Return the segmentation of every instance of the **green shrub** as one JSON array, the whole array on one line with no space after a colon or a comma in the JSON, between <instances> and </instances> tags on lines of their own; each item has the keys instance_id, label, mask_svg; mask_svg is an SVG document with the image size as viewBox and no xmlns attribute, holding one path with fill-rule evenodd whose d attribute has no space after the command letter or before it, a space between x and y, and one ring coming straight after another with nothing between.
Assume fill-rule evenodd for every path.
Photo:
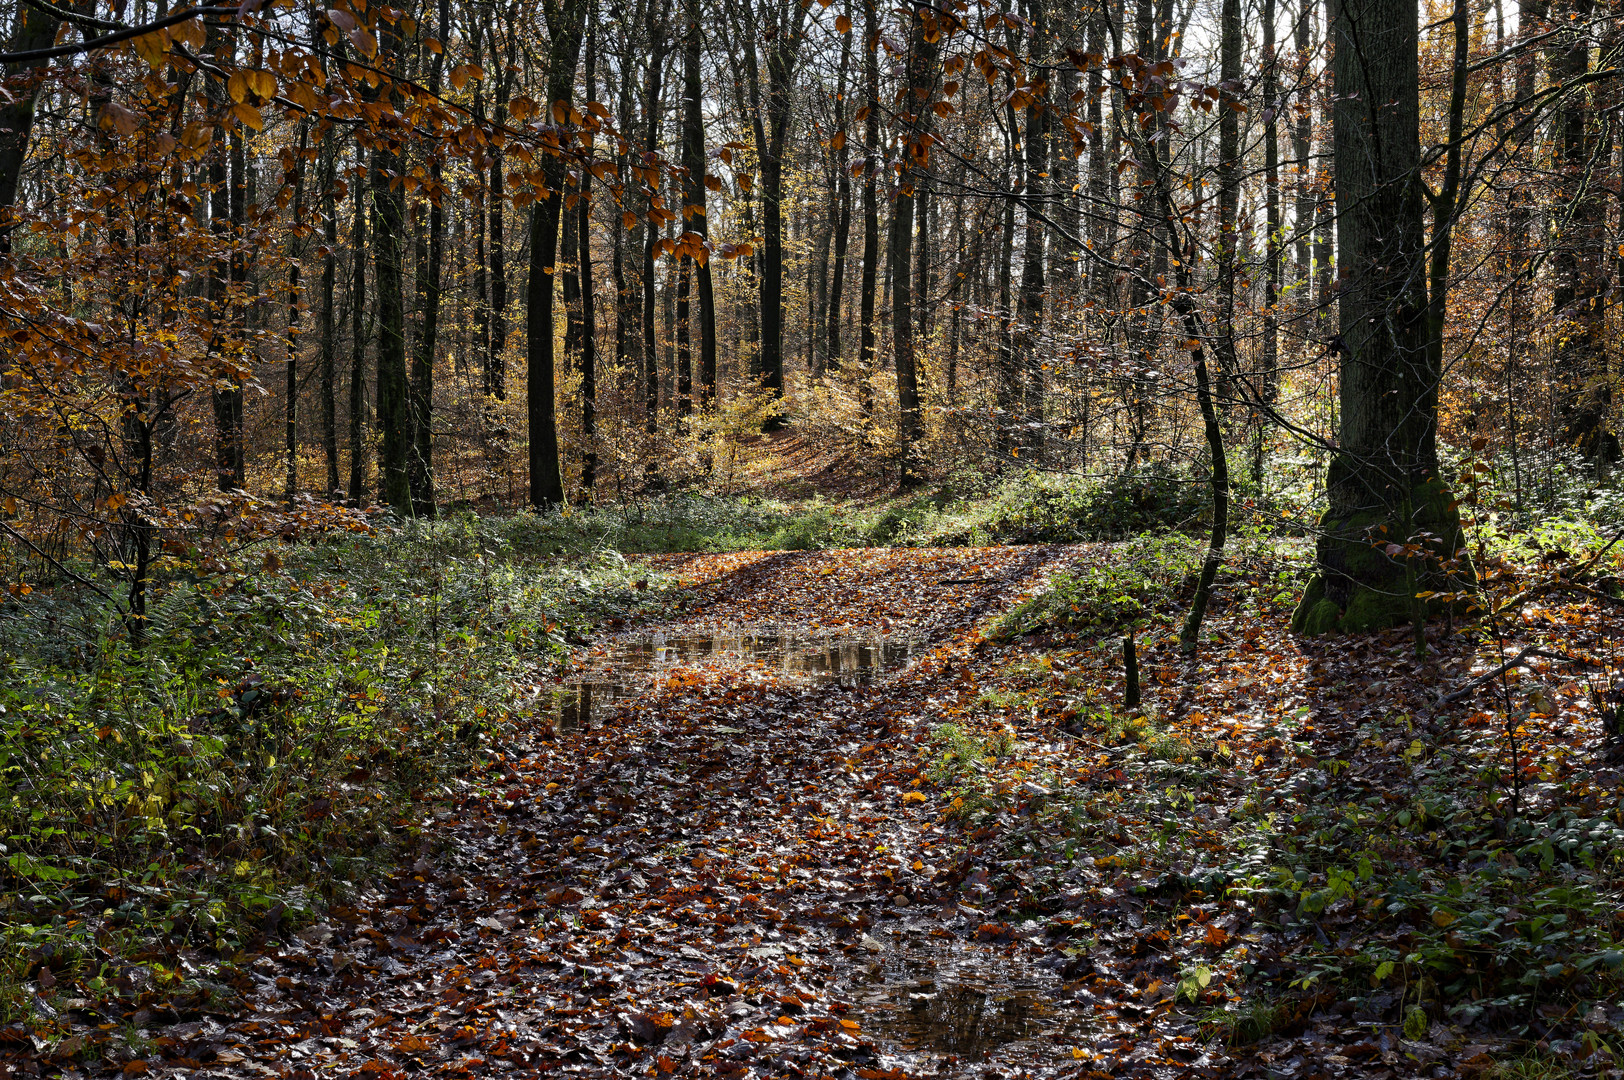
<instances>
[{"instance_id":1,"label":"green shrub","mask_svg":"<svg viewBox=\"0 0 1624 1080\"><path fill-rule=\"evenodd\" d=\"M1141 536L1112 551L1052 577L1046 590L1023 602L1006 614L997 626L998 634L1017 635L1046 630L1085 631L1100 634L1117 632L1172 601L1199 567L1204 545L1193 538L1173 533L1163 537Z\"/></svg>"}]
</instances>

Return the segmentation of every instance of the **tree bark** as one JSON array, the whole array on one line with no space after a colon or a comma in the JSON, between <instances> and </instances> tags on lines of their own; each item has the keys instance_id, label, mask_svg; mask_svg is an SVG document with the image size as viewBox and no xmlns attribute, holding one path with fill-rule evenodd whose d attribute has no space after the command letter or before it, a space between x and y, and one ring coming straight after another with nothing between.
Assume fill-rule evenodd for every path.
<instances>
[{"instance_id":1,"label":"tree bark","mask_svg":"<svg viewBox=\"0 0 1624 1080\"><path fill-rule=\"evenodd\" d=\"M34 109L41 73L49 66L49 61L7 64L4 69L5 83L12 95L0 108L0 254L9 254L20 176L27 154L34 117ZM21 21L11 41L11 52L25 52L48 48L54 40L60 23L58 19L33 6L22 6Z\"/></svg>"},{"instance_id":2,"label":"tree bark","mask_svg":"<svg viewBox=\"0 0 1624 1080\"><path fill-rule=\"evenodd\" d=\"M1553 131L1557 185L1554 219L1552 305L1560 327L1553 355L1561 439L1593 461L1612 461L1620 455L1617 436L1607 427L1612 393L1607 370L1605 299L1610 284L1607 267L1605 195L1599 180L1606 167L1596 155L1592 129L1596 125L1589 87L1578 86L1564 92L1557 105ZM1582 79L1589 73L1593 0L1568 0L1554 21L1558 28L1550 52L1550 75L1553 85Z\"/></svg>"},{"instance_id":3,"label":"tree bark","mask_svg":"<svg viewBox=\"0 0 1624 1080\"><path fill-rule=\"evenodd\" d=\"M1423 178L1421 174L1417 0L1333 0L1331 28L1336 96L1333 113L1337 220L1342 284L1339 295L1341 436L1327 475L1328 509L1320 523L1316 571L1293 619L1293 629L1307 633L1358 632L1395 625L1415 618L1417 587L1450 592L1471 580L1463 562L1459 516L1437 468L1436 428L1439 373L1429 347Z\"/></svg>"},{"instance_id":4,"label":"tree bark","mask_svg":"<svg viewBox=\"0 0 1624 1080\"><path fill-rule=\"evenodd\" d=\"M683 114L682 129L682 164L686 172L684 199L687 231L696 233L702 243L708 243L708 229L701 67L701 16L698 0L688 0L685 17ZM701 407L709 405L716 397L717 353L714 292L711 267L708 257L697 260L690 259L698 293L699 391L698 402Z\"/></svg>"},{"instance_id":5,"label":"tree bark","mask_svg":"<svg viewBox=\"0 0 1624 1080\"><path fill-rule=\"evenodd\" d=\"M862 112L864 123L864 157L861 203L863 222L863 250L859 305L859 361L856 376L859 386L859 397L865 417L872 409L869 381L874 371L876 348L874 323L879 251L879 234L876 184L879 167L879 92L878 65L879 35L877 13L878 0L861 0L864 7L865 58L864 62L865 102Z\"/></svg>"},{"instance_id":6,"label":"tree bark","mask_svg":"<svg viewBox=\"0 0 1624 1080\"><path fill-rule=\"evenodd\" d=\"M373 151L371 187L376 216L373 246L379 334L376 386L376 421L380 436L379 481L381 498L404 519L413 513L413 504L408 467L411 450L411 427L405 332L404 291L404 202L401 191L391 189L390 177L399 173L397 153L381 146Z\"/></svg>"},{"instance_id":7,"label":"tree bark","mask_svg":"<svg viewBox=\"0 0 1624 1080\"><path fill-rule=\"evenodd\" d=\"M596 328L593 267L591 247L591 170L583 170L577 220L579 234L576 247L580 287L578 359L580 380L582 465L581 484L584 500L589 503L594 501L598 466L596 438L597 401ZM594 28L588 32L584 68L584 96L587 101L594 99L597 51L596 32Z\"/></svg>"},{"instance_id":8,"label":"tree bark","mask_svg":"<svg viewBox=\"0 0 1624 1080\"><path fill-rule=\"evenodd\" d=\"M357 169L349 195L353 217L351 252L352 277L351 294L351 355L348 412L348 435L349 469L347 497L351 505L359 506L364 497L367 467L364 437L365 385L367 334L365 323L366 210L362 196L361 153L356 151Z\"/></svg>"},{"instance_id":9,"label":"tree bark","mask_svg":"<svg viewBox=\"0 0 1624 1080\"><path fill-rule=\"evenodd\" d=\"M443 291L442 276L445 240L443 169L437 150L432 148L428 172L430 201L426 256L419 264L420 275L416 288L420 322L412 364L410 390L411 454L409 462L409 482L413 511L417 517L431 519L437 514L433 464L433 420L434 374ZM428 80L430 94L439 94L444 51L433 53ZM438 23L441 37L449 40L451 33L449 0L438 0Z\"/></svg>"},{"instance_id":10,"label":"tree bark","mask_svg":"<svg viewBox=\"0 0 1624 1080\"><path fill-rule=\"evenodd\" d=\"M322 167L322 208L324 247L321 284L320 347L320 378L322 441L326 466L325 495L336 499L341 489L340 484L336 400L336 282L338 242L337 213L334 191L336 183L336 153L330 137L324 139Z\"/></svg>"},{"instance_id":11,"label":"tree bark","mask_svg":"<svg viewBox=\"0 0 1624 1080\"><path fill-rule=\"evenodd\" d=\"M551 153L541 160L547 191L539 193L532 210L530 264L527 291L527 412L529 432L529 501L535 509L546 509L563 504L564 498L558 451L555 385L554 281L562 205L565 197L566 169L563 157ZM550 37L545 110L569 109L584 29L585 0L545 0L544 7Z\"/></svg>"}]
</instances>

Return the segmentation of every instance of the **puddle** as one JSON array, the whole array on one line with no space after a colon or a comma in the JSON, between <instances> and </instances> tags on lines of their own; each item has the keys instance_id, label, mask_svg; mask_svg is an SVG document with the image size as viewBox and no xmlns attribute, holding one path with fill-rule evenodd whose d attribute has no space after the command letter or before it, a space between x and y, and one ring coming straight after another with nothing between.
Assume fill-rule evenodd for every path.
<instances>
[{"instance_id":1,"label":"puddle","mask_svg":"<svg viewBox=\"0 0 1624 1080\"><path fill-rule=\"evenodd\" d=\"M1003 956L1002 950L956 941L893 939L886 952L880 956L852 992L852 1000L862 1015L862 1028L876 1032L910 1050L952 1055L968 1060L981 1060L1003 1047L1030 1040L1056 1041L1070 1037L1082 1024L1078 1013L1053 999L1061 987L1058 980L1039 969Z\"/></svg>"},{"instance_id":2,"label":"puddle","mask_svg":"<svg viewBox=\"0 0 1624 1080\"><path fill-rule=\"evenodd\" d=\"M561 689L554 691L554 714L560 731L596 726L616 702L639 695L655 683L690 669L745 671L815 685L859 686L909 665L920 646L916 641L879 636L835 638L761 630L746 632L682 635L656 634L616 639L592 649L587 655L587 666L572 673Z\"/></svg>"}]
</instances>

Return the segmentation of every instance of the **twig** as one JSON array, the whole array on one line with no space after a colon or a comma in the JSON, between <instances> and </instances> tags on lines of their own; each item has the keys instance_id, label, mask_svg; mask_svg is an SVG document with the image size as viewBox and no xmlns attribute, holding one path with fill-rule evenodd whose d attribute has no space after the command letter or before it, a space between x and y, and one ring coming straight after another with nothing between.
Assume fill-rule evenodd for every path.
<instances>
[{"instance_id":1,"label":"twig","mask_svg":"<svg viewBox=\"0 0 1624 1080\"><path fill-rule=\"evenodd\" d=\"M1590 667L1600 667L1599 663L1590 659L1553 651L1534 646L1527 646L1514 657L1488 672L1472 680L1456 691L1440 698L1438 702L1440 706L1464 698L1481 686L1487 684L1515 667L1522 666L1530 657L1535 657L1572 663Z\"/></svg>"}]
</instances>

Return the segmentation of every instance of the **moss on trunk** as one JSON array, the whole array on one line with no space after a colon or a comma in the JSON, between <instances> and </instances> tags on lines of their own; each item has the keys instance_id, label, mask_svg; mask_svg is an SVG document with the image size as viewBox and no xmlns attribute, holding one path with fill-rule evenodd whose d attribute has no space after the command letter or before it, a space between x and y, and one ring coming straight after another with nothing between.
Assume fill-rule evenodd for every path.
<instances>
[{"instance_id":1,"label":"moss on trunk","mask_svg":"<svg viewBox=\"0 0 1624 1080\"><path fill-rule=\"evenodd\" d=\"M1475 588L1475 572L1467 556L1456 503L1439 478L1429 477L1413 485L1398 507L1370 509L1334 516L1331 510L1321 519L1317 556L1319 571L1310 582L1293 615L1292 630L1311 636L1331 632L1359 633L1385 629L1442 613L1449 603L1448 595ZM1417 593L1446 594L1419 600ZM1397 544L1401 550L1391 554L1388 546Z\"/></svg>"}]
</instances>

